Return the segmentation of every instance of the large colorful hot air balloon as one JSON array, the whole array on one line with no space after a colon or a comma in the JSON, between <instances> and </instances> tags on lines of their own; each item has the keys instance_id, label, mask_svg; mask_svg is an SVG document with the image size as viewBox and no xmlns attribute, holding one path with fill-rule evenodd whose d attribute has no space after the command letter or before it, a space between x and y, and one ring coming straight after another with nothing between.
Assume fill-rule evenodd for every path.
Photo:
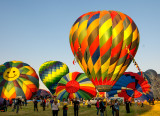
<instances>
[{"instance_id":1,"label":"large colorful hot air balloon","mask_svg":"<svg viewBox=\"0 0 160 116\"><path fill-rule=\"evenodd\" d=\"M35 71L32 67L27 64L20 61L9 61L11 62L7 62L2 65L0 65L0 96L3 98L9 99L16 98L16 96L21 96L27 99L30 99L37 91L39 87L39 79Z\"/></svg>"},{"instance_id":2,"label":"large colorful hot air balloon","mask_svg":"<svg viewBox=\"0 0 160 116\"><path fill-rule=\"evenodd\" d=\"M137 51L139 43L139 32L137 27L133 20L128 16L120 12L116 11L110 11L102 10L104 11L89 12L85 14L84 14L77 19L71 28L69 37L71 49L77 61L82 69L90 79L99 91L102 92L109 91L119 78L125 71L131 62L131 57L128 53L128 49L134 58Z\"/></svg>"},{"instance_id":3,"label":"large colorful hot air balloon","mask_svg":"<svg viewBox=\"0 0 160 116\"><path fill-rule=\"evenodd\" d=\"M70 73L65 76L63 76L59 82L56 90L56 94L58 98L62 100L63 98L68 99L68 98L73 99L76 97L80 99L80 98L84 98L85 100L90 99L96 96L96 89L94 85L92 83L84 73L74 72L72 73Z\"/></svg>"},{"instance_id":4,"label":"large colorful hot air balloon","mask_svg":"<svg viewBox=\"0 0 160 116\"><path fill-rule=\"evenodd\" d=\"M111 97L124 97L125 100L131 100L131 98L143 98L143 99L147 98L148 95L149 97L149 92L151 92L150 90L151 86L149 84L147 80L146 80L140 75L136 73L129 72L125 72L119 79L112 88L110 92L107 92L110 98Z\"/></svg>"},{"instance_id":5,"label":"large colorful hot air balloon","mask_svg":"<svg viewBox=\"0 0 160 116\"><path fill-rule=\"evenodd\" d=\"M39 75L42 81L50 91L53 95L54 94L57 86L57 84L62 77L68 73L69 73L69 69L67 65L59 61L50 61L43 63L40 67L39 71Z\"/></svg>"}]
</instances>

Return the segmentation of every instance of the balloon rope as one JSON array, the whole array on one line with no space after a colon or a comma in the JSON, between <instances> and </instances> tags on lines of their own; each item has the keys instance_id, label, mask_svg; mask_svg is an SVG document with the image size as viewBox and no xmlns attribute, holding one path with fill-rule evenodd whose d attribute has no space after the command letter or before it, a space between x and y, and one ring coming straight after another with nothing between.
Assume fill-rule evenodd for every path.
<instances>
[{"instance_id":1,"label":"balloon rope","mask_svg":"<svg viewBox=\"0 0 160 116\"><path fill-rule=\"evenodd\" d=\"M75 66L76 60L76 58L74 57L73 63Z\"/></svg>"},{"instance_id":2,"label":"balloon rope","mask_svg":"<svg viewBox=\"0 0 160 116\"><path fill-rule=\"evenodd\" d=\"M143 72L142 71L135 60L135 59L131 53L128 47L127 46L126 44L126 49L131 59L138 70L140 73L141 71L141 76L143 76Z\"/></svg>"},{"instance_id":3,"label":"balloon rope","mask_svg":"<svg viewBox=\"0 0 160 116\"><path fill-rule=\"evenodd\" d=\"M77 55L75 54L74 60L73 60L73 64L75 65L77 59L78 60L80 56L81 48L80 47L78 48ZM78 59L77 58L78 58Z\"/></svg>"}]
</instances>

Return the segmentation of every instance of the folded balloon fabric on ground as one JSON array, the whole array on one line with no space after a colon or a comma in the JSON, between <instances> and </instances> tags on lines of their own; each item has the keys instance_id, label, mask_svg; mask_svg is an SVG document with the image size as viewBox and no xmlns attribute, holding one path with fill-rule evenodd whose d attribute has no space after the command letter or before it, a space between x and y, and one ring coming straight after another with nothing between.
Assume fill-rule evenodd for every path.
<instances>
[{"instance_id":1,"label":"folded balloon fabric on ground","mask_svg":"<svg viewBox=\"0 0 160 116\"><path fill-rule=\"evenodd\" d=\"M56 91L57 97L58 99L63 100L63 98L68 99L68 98L70 99L74 99L76 97L80 99L82 98L86 100L89 99L90 99L96 96L97 93L96 90L95 86L92 83L84 73L74 72L68 74L67 75L62 77L58 84Z\"/></svg>"},{"instance_id":2,"label":"folded balloon fabric on ground","mask_svg":"<svg viewBox=\"0 0 160 116\"><path fill-rule=\"evenodd\" d=\"M148 81L151 86L152 91L154 96L154 98L159 98L160 94L160 78L159 74L156 73L158 72L154 71L156 70L150 69L148 70L144 72L143 71L143 75Z\"/></svg>"},{"instance_id":3,"label":"folded balloon fabric on ground","mask_svg":"<svg viewBox=\"0 0 160 116\"><path fill-rule=\"evenodd\" d=\"M131 100L133 98L146 100L151 99L153 99L153 93L151 91L151 87L147 80L143 78L144 77L136 73L129 72L125 72L119 79L116 83L112 88L110 92L107 92L110 98L111 97L124 97L124 100Z\"/></svg>"},{"instance_id":4,"label":"folded balloon fabric on ground","mask_svg":"<svg viewBox=\"0 0 160 116\"><path fill-rule=\"evenodd\" d=\"M11 100L12 98L16 98L18 96L22 96L22 97L27 99L31 99L31 98L37 91L39 87L39 80L38 76L33 68L27 64L20 61L9 61L11 62L7 62L2 65L0 65L0 94L2 98L5 98Z\"/></svg>"},{"instance_id":5,"label":"folded balloon fabric on ground","mask_svg":"<svg viewBox=\"0 0 160 116\"><path fill-rule=\"evenodd\" d=\"M47 97L52 97L52 94L48 91L43 89L39 89L35 95L33 96L37 97L36 96L40 97L38 96Z\"/></svg>"}]
</instances>

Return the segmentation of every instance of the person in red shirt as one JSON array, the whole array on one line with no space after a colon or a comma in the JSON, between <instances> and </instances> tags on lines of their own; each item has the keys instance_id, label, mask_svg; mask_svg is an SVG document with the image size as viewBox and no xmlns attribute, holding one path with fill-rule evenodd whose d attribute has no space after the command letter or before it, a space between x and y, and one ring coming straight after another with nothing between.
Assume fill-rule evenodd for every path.
<instances>
[{"instance_id":1,"label":"person in red shirt","mask_svg":"<svg viewBox=\"0 0 160 116\"><path fill-rule=\"evenodd\" d=\"M97 110L97 115L99 114L99 110L100 106L99 108L100 104L99 100L97 100L96 105L95 103Z\"/></svg>"},{"instance_id":2,"label":"person in red shirt","mask_svg":"<svg viewBox=\"0 0 160 116\"><path fill-rule=\"evenodd\" d=\"M12 107L12 103L13 103L11 99L9 102L10 107L11 105Z\"/></svg>"}]
</instances>

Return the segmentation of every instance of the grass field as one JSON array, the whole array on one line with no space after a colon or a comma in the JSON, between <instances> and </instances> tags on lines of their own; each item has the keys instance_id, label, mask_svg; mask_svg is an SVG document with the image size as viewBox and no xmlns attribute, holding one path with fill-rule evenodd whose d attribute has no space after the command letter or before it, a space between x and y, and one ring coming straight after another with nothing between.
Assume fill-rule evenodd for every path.
<instances>
[{"instance_id":1,"label":"grass field","mask_svg":"<svg viewBox=\"0 0 160 116\"><path fill-rule=\"evenodd\" d=\"M120 106L120 116L160 116L160 102L156 102L155 105L150 105L144 104L144 107L137 106L136 107L133 103L131 107L130 106L131 113L127 114L125 108L125 106ZM6 112L0 112L0 116L39 116L37 115L44 116L52 116L52 112L50 106L48 109L47 107L45 111L42 110L42 106L41 108L38 103L39 108L38 106L39 111L37 113L36 111L34 112L33 108L33 104L32 102L27 105L28 106L23 106L20 110L18 114L15 113L17 112L12 112L11 110L13 109L10 107L8 107L8 111ZM81 106L79 110L79 116L96 116L96 109L94 105L90 108L85 107ZM69 106L68 112L68 116L74 116L73 111L73 106ZM111 111L111 110L108 105L107 108L107 116L112 116ZM59 116L63 116L62 113L62 107L60 107Z\"/></svg>"}]
</instances>

